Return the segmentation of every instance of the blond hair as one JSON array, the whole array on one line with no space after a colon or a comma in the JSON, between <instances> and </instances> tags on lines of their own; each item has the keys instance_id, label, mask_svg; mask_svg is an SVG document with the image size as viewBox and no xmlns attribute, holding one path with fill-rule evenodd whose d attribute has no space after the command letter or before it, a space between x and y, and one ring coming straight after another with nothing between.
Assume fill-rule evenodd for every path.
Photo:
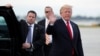
<instances>
[{"instance_id":1,"label":"blond hair","mask_svg":"<svg viewBox=\"0 0 100 56\"><path fill-rule=\"evenodd\" d=\"M60 14L62 10L68 8L66 9L71 9L72 11L72 6L67 4L66 4L62 6L60 10Z\"/></svg>"}]
</instances>

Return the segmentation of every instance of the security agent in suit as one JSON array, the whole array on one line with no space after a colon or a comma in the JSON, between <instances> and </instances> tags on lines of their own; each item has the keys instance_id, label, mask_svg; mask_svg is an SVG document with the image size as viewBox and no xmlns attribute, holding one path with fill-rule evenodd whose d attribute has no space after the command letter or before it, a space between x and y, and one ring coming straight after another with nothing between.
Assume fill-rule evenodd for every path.
<instances>
[{"instance_id":1,"label":"security agent in suit","mask_svg":"<svg viewBox=\"0 0 100 56\"><path fill-rule=\"evenodd\" d=\"M72 13L72 6L68 5L63 5L65 6L62 6L60 10L60 14L62 18L57 20L52 19L51 17L50 22L50 23L47 29L47 34L52 34L53 35L53 39L52 48L49 56L84 56L83 51L81 38L79 29L77 25L78 24L73 23L75 22L70 21L70 20ZM69 29L67 28L68 24L70 28L70 32L69 34Z\"/></svg>"},{"instance_id":2,"label":"security agent in suit","mask_svg":"<svg viewBox=\"0 0 100 56\"><path fill-rule=\"evenodd\" d=\"M25 20L21 20L20 22L21 26L22 40L22 44L21 42L22 46L21 48L22 48L21 54L22 52L22 56L43 56L43 55L42 51L43 53L42 47L44 44L45 39L44 36L45 38L44 29L42 26L35 24L36 16L37 16L36 12L31 10L32 11L28 11L26 19L26 22ZM30 30L28 29L31 29L31 33L29 33ZM30 38L28 36L29 34ZM30 28L28 27L31 26ZM31 34L31 35L30 36L30 34ZM29 41L29 39L30 39L30 40Z\"/></svg>"},{"instance_id":3,"label":"security agent in suit","mask_svg":"<svg viewBox=\"0 0 100 56\"><path fill-rule=\"evenodd\" d=\"M54 14L52 8L50 6L46 6L45 9L45 18L42 20L38 22L38 24L43 26L45 28L45 32L49 23L49 19L51 15L54 16ZM52 46L52 35L45 34L45 38L46 42L45 40L44 51L44 55L47 56L48 56Z\"/></svg>"}]
</instances>

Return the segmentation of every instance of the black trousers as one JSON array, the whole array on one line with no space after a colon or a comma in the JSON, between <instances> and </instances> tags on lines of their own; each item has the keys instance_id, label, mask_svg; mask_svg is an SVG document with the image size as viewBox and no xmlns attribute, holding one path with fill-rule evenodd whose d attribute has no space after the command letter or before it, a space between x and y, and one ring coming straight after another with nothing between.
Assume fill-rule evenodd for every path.
<instances>
[{"instance_id":1,"label":"black trousers","mask_svg":"<svg viewBox=\"0 0 100 56\"><path fill-rule=\"evenodd\" d=\"M50 45L45 45L44 48L44 54L45 56L49 56L50 51L52 46L52 44L48 44Z\"/></svg>"},{"instance_id":2,"label":"black trousers","mask_svg":"<svg viewBox=\"0 0 100 56\"><path fill-rule=\"evenodd\" d=\"M31 51L23 51L21 56L33 56L33 52Z\"/></svg>"}]
</instances>

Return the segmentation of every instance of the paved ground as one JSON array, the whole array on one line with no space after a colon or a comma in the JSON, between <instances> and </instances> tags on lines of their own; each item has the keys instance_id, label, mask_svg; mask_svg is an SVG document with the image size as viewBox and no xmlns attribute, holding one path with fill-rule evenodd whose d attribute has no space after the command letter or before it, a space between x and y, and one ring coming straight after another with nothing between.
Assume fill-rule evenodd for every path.
<instances>
[{"instance_id":1,"label":"paved ground","mask_svg":"<svg viewBox=\"0 0 100 56\"><path fill-rule=\"evenodd\" d=\"M84 52L84 56L100 56L100 27L98 28L80 28L80 30L82 38L83 46Z\"/></svg>"}]
</instances>

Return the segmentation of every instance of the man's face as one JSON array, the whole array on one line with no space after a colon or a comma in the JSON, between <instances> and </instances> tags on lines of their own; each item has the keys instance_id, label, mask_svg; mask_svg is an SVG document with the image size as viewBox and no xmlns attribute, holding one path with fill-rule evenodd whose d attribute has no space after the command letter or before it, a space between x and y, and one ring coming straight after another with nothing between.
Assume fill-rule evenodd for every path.
<instances>
[{"instance_id":1,"label":"man's face","mask_svg":"<svg viewBox=\"0 0 100 56\"><path fill-rule=\"evenodd\" d=\"M67 20L65 21L70 20L72 13L72 9L68 8L63 8L60 13L63 19Z\"/></svg>"},{"instance_id":2,"label":"man's face","mask_svg":"<svg viewBox=\"0 0 100 56\"><path fill-rule=\"evenodd\" d=\"M53 14L52 9L50 8L45 8L45 14L48 19L49 17L49 16Z\"/></svg>"},{"instance_id":3,"label":"man's face","mask_svg":"<svg viewBox=\"0 0 100 56\"><path fill-rule=\"evenodd\" d=\"M33 24L35 21L36 17L34 13L29 13L27 16L27 21L29 24Z\"/></svg>"}]
</instances>

